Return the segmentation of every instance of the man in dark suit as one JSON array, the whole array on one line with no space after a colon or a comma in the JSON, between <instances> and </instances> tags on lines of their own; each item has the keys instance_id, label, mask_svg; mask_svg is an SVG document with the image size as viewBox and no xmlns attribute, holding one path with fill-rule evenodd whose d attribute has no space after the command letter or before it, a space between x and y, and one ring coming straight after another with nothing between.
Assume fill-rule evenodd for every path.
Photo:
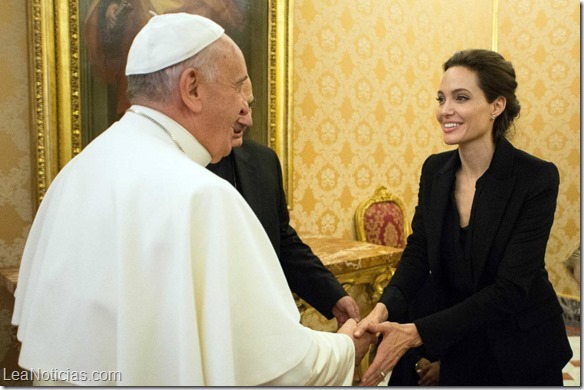
<instances>
[{"instance_id":1,"label":"man in dark suit","mask_svg":"<svg viewBox=\"0 0 584 390\"><path fill-rule=\"evenodd\" d=\"M353 298L348 295L335 277L305 243L300 238L291 226L283 185L281 167L278 157L272 149L249 140L243 141L243 136L246 128L252 125L251 107L253 102L252 83L247 79L241 92L251 108L247 113L242 113L238 122L240 126L234 129L232 153L215 164L209 164L207 168L233 184L242 195L257 216L267 233L277 254L291 290L311 305L328 319L336 318L340 327L348 318L360 319L359 307Z\"/></svg>"}]
</instances>

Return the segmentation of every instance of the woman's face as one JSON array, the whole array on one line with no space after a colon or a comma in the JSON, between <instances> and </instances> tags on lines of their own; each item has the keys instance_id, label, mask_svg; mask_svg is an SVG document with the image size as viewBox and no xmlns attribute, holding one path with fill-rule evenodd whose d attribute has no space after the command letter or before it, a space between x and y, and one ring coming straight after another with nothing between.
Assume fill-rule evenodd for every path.
<instances>
[{"instance_id":1,"label":"woman's face","mask_svg":"<svg viewBox=\"0 0 584 390\"><path fill-rule=\"evenodd\" d=\"M462 66L454 66L445 71L437 94L438 106L436 113L437 119L441 126L445 143L449 145L463 145L473 143L493 142L492 134L494 121L491 115L501 113L497 108L499 99L492 103L488 103L483 92L479 87L476 72Z\"/></svg>"}]
</instances>

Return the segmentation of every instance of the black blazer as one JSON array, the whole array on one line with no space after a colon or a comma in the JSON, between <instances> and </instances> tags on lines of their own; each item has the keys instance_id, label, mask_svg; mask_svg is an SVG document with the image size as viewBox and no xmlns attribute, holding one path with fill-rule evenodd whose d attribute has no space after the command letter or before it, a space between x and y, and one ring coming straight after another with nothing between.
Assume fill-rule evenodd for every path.
<instances>
[{"instance_id":1,"label":"black blazer","mask_svg":"<svg viewBox=\"0 0 584 390\"><path fill-rule=\"evenodd\" d=\"M421 175L418 202L412 224L412 231L397 270L380 299L389 308L390 318L404 319L407 303L426 279L434 286L436 312L414 321L428 353L440 355L472 332L485 331L488 342L506 384L527 384L535 371L563 367L572 355L562 318L562 310L545 268L545 251L553 221L559 184L559 174L555 165L537 158L515 148L503 138L497 144L490 167L477 182L470 223L470 248L473 276L474 294L461 302L448 308L444 301L447 291L441 263L440 248L444 217L460 162L457 149L431 156L424 163Z\"/></svg>"},{"instance_id":2,"label":"black blazer","mask_svg":"<svg viewBox=\"0 0 584 390\"><path fill-rule=\"evenodd\" d=\"M260 221L268 235L276 251L291 290L329 319L333 318L332 309L338 300L347 294L334 275L324 266L320 260L304 242L299 237L294 229L289 225L290 220L283 185L281 166L278 157L272 149L249 140L245 140L243 146L232 149L234 159L238 189Z\"/></svg>"}]
</instances>

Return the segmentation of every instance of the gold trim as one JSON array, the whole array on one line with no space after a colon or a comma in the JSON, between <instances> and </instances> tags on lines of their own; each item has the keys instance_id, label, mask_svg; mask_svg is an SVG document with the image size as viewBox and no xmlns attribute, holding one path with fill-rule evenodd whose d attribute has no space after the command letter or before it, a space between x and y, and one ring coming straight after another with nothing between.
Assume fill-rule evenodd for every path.
<instances>
[{"instance_id":1,"label":"gold trim","mask_svg":"<svg viewBox=\"0 0 584 390\"><path fill-rule=\"evenodd\" d=\"M580 301L582 297L575 295L563 293L557 293L557 296L560 297L577 301Z\"/></svg>"},{"instance_id":2,"label":"gold trim","mask_svg":"<svg viewBox=\"0 0 584 390\"><path fill-rule=\"evenodd\" d=\"M291 94L292 88L292 36L293 16L289 10L293 10L293 0L270 0L269 7L270 11L269 26L269 104L269 146L276 151L282 164L284 189L287 197L288 206L291 210L293 203L292 192L292 155L289 149L292 141L292 98Z\"/></svg>"},{"instance_id":3,"label":"gold trim","mask_svg":"<svg viewBox=\"0 0 584 390\"><path fill-rule=\"evenodd\" d=\"M58 160L57 156L58 146L56 107L56 101L51 98L56 90L55 79L55 58L53 54L55 46L54 21L53 5L43 0L29 0L29 46L31 50L30 82L33 98L31 114L33 137L32 136L34 162L35 194L35 201L37 206L43 198L52 179L58 171Z\"/></svg>"},{"instance_id":4,"label":"gold trim","mask_svg":"<svg viewBox=\"0 0 584 390\"><path fill-rule=\"evenodd\" d=\"M493 0L493 4L492 35L492 49L493 51L497 51L498 47L498 21L499 7L498 0Z\"/></svg>"},{"instance_id":5,"label":"gold trim","mask_svg":"<svg viewBox=\"0 0 584 390\"><path fill-rule=\"evenodd\" d=\"M57 98L59 109L59 170L82 150L81 136L80 105L80 76L79 23L78 0L69 0L68 4L59 1L55 11L57 16L56 31L59 44L56 48L58 85L57 92Z\"/></svg>"},{"instance_id":6,"label":"gold trim","mask_svg":"<svg viewBox=\"0 0 584 390\"><path fill-rule=\"evenodd\" d=\"M367 242L364 224L364 216L367 209L372 205L376 203L389 202L395 203L402 211L404 219L404 237L406 238L410 235L411 229L404 204L400 198L389 192L385 186L380 186L375 191L373 195L358 205L355 214L355 218L354 218L357 240Z\"/></svg>"}]
</instances>

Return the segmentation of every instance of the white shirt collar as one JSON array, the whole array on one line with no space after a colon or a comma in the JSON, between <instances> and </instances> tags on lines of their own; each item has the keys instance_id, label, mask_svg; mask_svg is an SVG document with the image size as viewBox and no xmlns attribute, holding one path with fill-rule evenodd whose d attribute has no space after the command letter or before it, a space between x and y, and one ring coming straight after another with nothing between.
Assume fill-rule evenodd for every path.
<instances>
[{"instance_id":1,"label":"white shirt collar","mask_svg":"<svg viewBox=\"0 0 584 390\"><path fill-rule=\"evenodd\" d=\"M211 161L211 155L197 139L182 126L174 120L161 112L145 106L137 105L133 105L131 107L134 111L143 113L154 119L167 129L174 137L187 156L198 164L204 167L208 165Z\"/></svg>"}]
</instances>

